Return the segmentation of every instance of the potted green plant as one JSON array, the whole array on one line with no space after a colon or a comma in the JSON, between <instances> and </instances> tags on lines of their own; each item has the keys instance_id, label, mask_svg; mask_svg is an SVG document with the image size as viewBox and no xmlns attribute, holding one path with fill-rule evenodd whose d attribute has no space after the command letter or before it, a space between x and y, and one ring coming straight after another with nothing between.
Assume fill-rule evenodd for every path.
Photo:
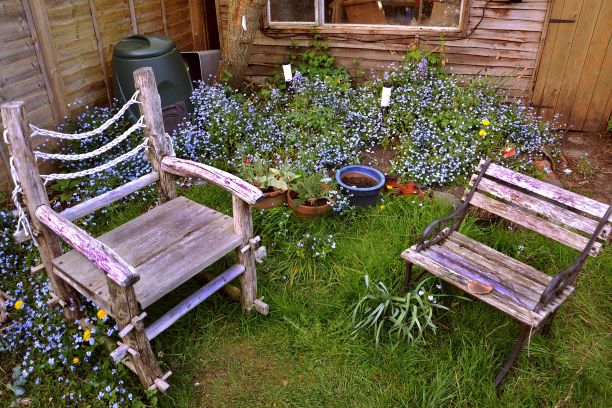
<instances>
[{"instance_id":1,"label":"potted green plant","mask_svg":"<svg viewBox=\"0 0 612 408\"><path fill-rule=\"evenodd\" d=\"M257 157L253 159L248 159L243 163L240 176L246 181L261 189L264 194L264 198L257 203L256 206L263 209L267 209L281 205L287 201L287 191L291 185L299 176L291 170L291 165L285 164L277 168L273 167L265 160Z\"/></svg>"},{"instance_id":2,"label":"potted green plant","mask_svg":"<svg viewBox=\"0 0 612 408\"><path fill-rule=\"evenodd\" d=\"M320 173L315 173L310 175L304 176L292 186L287 195L289 205L299 218L306 219L312 219L323 215L331 210L330 202L333 198L331 192L332 190L330 185L331 179Z\"/></svg>"}]
</instances>

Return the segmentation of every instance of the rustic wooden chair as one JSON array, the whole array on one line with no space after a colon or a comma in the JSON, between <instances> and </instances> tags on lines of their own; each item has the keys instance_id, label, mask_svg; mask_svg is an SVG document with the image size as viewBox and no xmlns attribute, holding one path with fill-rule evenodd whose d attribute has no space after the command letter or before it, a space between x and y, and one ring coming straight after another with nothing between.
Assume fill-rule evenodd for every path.
<instances>
[{"instance_id":1,"label":"rustic wooden chair","mask_svg":"<svg viewBox=\"0 0 612 408\"><path fill-rule=\"evenodd\" d=\"M150 341L207 298L235 278L240 277L241 299L245 313L253 309L263 314L268 314L268 306L257 298L255 251L258 237L254 237L250 208L262 195L260 190L232 175L209 166L175 157L168 137L164 132L161 107L153 73L150 68L141 68L134 73L148 144L146 151L153 168L151 173L104 194L57 213L50 206L32 149L28 120L22 102L5 103L1 109L15 168L44 266L53 286L55 300L63 306L65 316L73 320L79 317L80 293L110 314L120 327L120 345L110 354L115 362L122 361L135 372L146 387L164 392L169 388L166 379L170 373L163 374L151 349ZM93 238L71 222L156 182L160 205L135 219L97 238ZM143 320L147 308L233 250L237 253L238 263L222 273L172 308L156 321L145 327ZM233 218L182 197L177 197L173 175L197 177L229 191L233 197ZM60 238L73 247L72 251L62 254Z\"/></svg>"},{"instance_id":2,"label":"rustic wooden chair","mask_svg":"<svg viewBox=\"0 0 612 408\"><path fill-rule=\"evenodd\" d=\"M560 306L574 291L573 283L588 256L596 256L612 230L612 206L607 205L518 173L487 161L481 161L479 174L473 176L464 197L463 204L449 216L432 222L423 232L420 242L401 253L407 265L404 286L405 292L413 281L412 272L413 264L424 269L414 280L418 279L428 271L514 318L521 325L519 338L507 361L494 380L495 386L499 390L532 332L539 331L548 336L553 320ZM457 232L471 205L503 218L517 225L535 231L581 252L575 262L566 269L553 277L488 247Z\"/></svg>"}]
</instances>

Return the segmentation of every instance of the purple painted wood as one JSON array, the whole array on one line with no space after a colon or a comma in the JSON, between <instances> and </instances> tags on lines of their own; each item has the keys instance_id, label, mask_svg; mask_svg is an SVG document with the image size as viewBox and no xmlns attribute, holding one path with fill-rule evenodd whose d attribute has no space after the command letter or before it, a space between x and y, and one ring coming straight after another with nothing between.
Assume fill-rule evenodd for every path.
<instances>
[{"instance_id":1,"label":"purple painted wood","mask_svg":"<svg viewBox=\"0 0 612 408\"><path fill-rule=\"evenodd\" d=\"M599 219L603 217L607 210L609 205L594 200L572 192L513 171L504 167L492 163L487 170L486 174L539 195L561 203L579 211L585 212Z\"/></svg>"},{"instance_id":2,"label":"purple painted wood","mask_svg":"<svg viewBox=\"0 0 612 408\"><path fill-rule=\"evenodd\" d=\"M252 205L264 196L261 190L236 176L213 167L192 161L169 156L165 156L162 161L162 170L184 177L196 177L212 183L226 190L235 196Z\"/></svg>"},{"instance_id":3,"label":"purple painted wood","mask_svg":"<svg viewBox=\"0 0 612 408\"><path fill-rule=\"evenodd\" d=\"M447 259L447 264L449 261L455 266L459 266L472 273L476 280L483 282L485 279L492 282L495 289L514 299L523 306L530 309L534 308L541 294L529 288L512 281L503 278L495 274L495 271L488 270L470 261L470 260L443 247L437 246L431 246L430 250L442 256Z\"/></svg>"},{"instance_id":4,"label":"purple painted wood","mask_svg":"<svg viewBox=\"0 0 612 408\"><path fill-rule=\"evenodd\" d=\"M531 310L535 307L536 302L525 297L512 289L507 288L505 283L501 282L497 276L478 269L472 269L473 264L469 266L465 265L465 260L454 254L439 247L430 247L424 254L437 262L450 268L469 280L475 280L487 285L491 285L496 292L509 301L526 309Z\"/></svg>"},{"instance_id":5,"label":"purple painted wood","mask_svg":"<svg viewBox=\"0 0 612 408\"><path fill-rule=\"evenodd\" d=\"M212 280L167 312L156 321L146 328L147 339L151 340L168 328L188 312L201 303L224 286L237 277L244 273L246 267L238 264L233 266Z\"/></svg>"},{"instance_id":6,"label":"purple painted wood","mask_svg":"<svg viewBox=\"0 0 612 408\"><path fill-rule=\"evenodd\" d=\"M117 254L112 249L100 242L72 223L57 213L48 206L44 205L37 208L35 214L38 220L49 228L103 271L105 272L108 277L122 287L127 287L138 281L139 276L136 270L128 264Z\"/></svg>"}]
</instances>

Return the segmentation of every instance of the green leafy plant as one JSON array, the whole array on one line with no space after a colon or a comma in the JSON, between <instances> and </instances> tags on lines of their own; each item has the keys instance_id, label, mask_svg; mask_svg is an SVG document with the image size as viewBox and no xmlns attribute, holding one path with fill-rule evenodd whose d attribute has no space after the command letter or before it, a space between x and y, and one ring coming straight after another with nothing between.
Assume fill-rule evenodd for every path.
<instances>
[{"instance_id":1,"label":"green leafy plant","mask_svg":"<svg viewBox=\"0 0 612 408\"><path fill-rule=\"evenodd\" d=\"M271 167L269 162L258 157L252 159L248 159L243 163L240 176L246 181L265 191L270 189L275 190L288 190L300 176L293 171L291 165L287 163L277 168Z\"/></svg>"},{"instance_id":2,"label":"green leafy plant","mask_svg":"<svg viewBox=\"0 0 612 408\"><path fill-rule=\"evenodd\" d=\"M313 77L317 76L322 78L329 77L348 83L350 82L350 77L347 69L342 67L335 67L335 58L329 54L329 43L321 40L320 34L314 28L311 32L311 37L309 41L309 49L302 54L298 64L296 66L296 70L306 77ZM296 60L296 56L290 54L287 58L292 62ZM297 44L293 44L292 48L297 50Z\"/></svg>"},{"instance_id":3,"label":"green leafy plant","mask_svg":"<svg viewBox=\"0 0 612 408\"><path fill-rule=\"evenodd\" d=\"M77 192L78 188L82 181L81 179L69 179L67 180L59 180L52 184L50 188L53 193L59 196L59 200L64 203L69 203L72 199L75 192Z\"/></svg>"},{"instance_id":4,"label":"green leafy plant","mask_svg":"<svg viewBox=\"0 0 612 408\"><path fill-rule=\"evenodd\" d=\"M302 177L291 189L298 195L293 199L296 206L302 205L311 206L321 205L323 201L327 202L332 200L332 191L330 184L332 179L319 172Z\"/></svg>"},{"instance_id":5,"label":"green leafy plant","mask_svg":"<svg viewBox=\"0 0 612 408\"><path fill-rule=\"evenodd\" d=\"M435 333L437 327L433 322L434 313L435 309L444 310L449 309L436 301L444 295L433 290L431 283L432 278L428 278L419 283L412 291L403 296L393 296L384 283L380 282L374 285L370 285L369 276L365 275L365 284L368 292L362 297L353 310L352 319L353 328L352 335L356 336L361 332L373 332L376 345L379 345L385 337L397 344L402 340L415 341L421 340L428 329ZM441 285L437 285L436 289L441 289Z\"/></svg>"}]
</instances>

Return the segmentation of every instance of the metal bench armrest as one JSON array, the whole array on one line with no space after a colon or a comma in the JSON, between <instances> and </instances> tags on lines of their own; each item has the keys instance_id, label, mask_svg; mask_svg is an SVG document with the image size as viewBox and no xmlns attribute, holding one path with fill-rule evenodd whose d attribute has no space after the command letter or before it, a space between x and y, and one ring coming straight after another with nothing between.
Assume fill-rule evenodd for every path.
<instances>
[{"instance_id":1,"label":"metal bench armrest","mask_svg":"<svg viewBox=\"0 0 612 408\"><path fill-rule=\"evenodd\" d=\"M542 294L539 301L534 310L537 312L548 304L574 282L581 268L588 257L591 250L601 232L607 223L612 213L612 206L610 206L604 216L600 221L596 229L593 233L588 243L574 263L553 278Z\"/></svg>"},{"instance_id":2,"label":"metal bench armrest","mask_svg":"<svg viewBox=\"0 0 612 408\"><path fill-rule=\"evenodd\" d=\"M426 249L430 246L442 241L452 233L458 229L466 215L472 198L491 161L489 158L483 165L478 176L465 200L459 208L449 215L443 218L435 220L426 227L421 236L420 242L416 245L416 250L419 251ZM450 228L441 228L452 221Z\"/></svg>"}]
</instances>

